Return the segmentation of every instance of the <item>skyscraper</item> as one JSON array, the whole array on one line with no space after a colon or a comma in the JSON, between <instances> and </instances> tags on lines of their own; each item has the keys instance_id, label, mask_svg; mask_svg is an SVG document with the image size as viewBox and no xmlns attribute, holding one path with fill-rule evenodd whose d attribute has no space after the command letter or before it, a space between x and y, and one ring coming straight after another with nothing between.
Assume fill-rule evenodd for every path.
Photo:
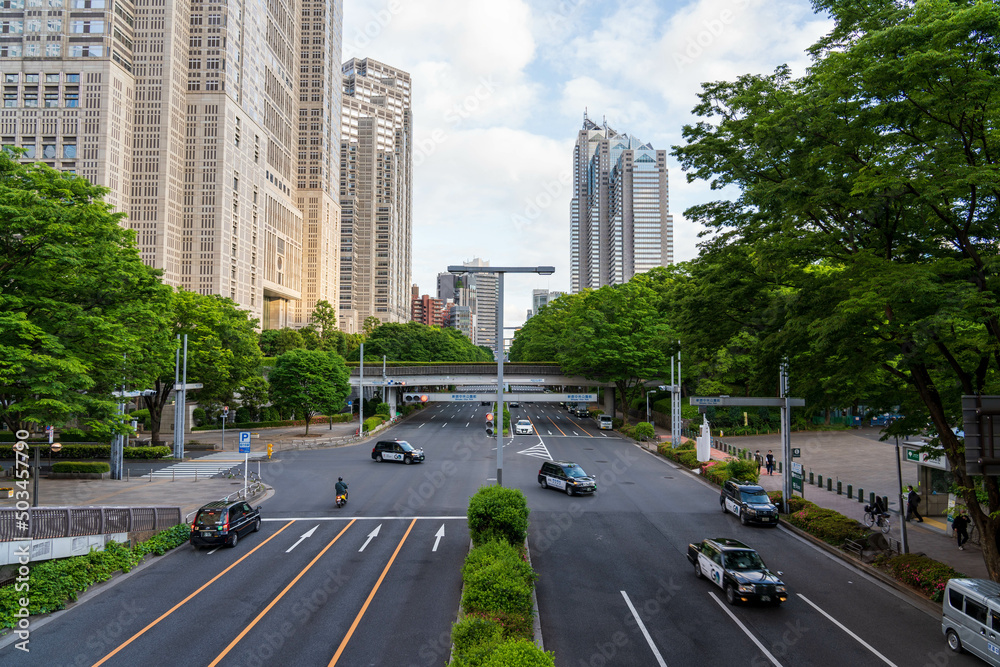
<instances>
[{"instance_id":1,"label":"skyscraper","mask_svg":"<svg viewBox=\"0 0 1000 667\"><path fill-rule=\"evenodd\" d=\"M339 314L341 330L352 333L360 331L365 319L373 316L384 322L406 322L410 318L411 234L412 130L409 74L371 59L351 59L342 65L344 95L343 100L340 158L340 201L342 210Z\"/></svg>"},{"instance_id":2,"label":"skyscraper","mask_svg":"<svg viewBox=\"0 0 1000 667\"><path fill-rule=\"evenodd\" d=\"M571 292L576 293L583 289L627 282L635 275L673 262L673 220L669 214L668 177L666 151L658 150L634 137L594 123L585 116L574 150L574 186L571 210Z\"/></svg>"},{"instance_id":3,"label":"skyscraper","mask_svg":"<svg viewBox=\"0 0 1000 667\"><path fill-rule=\"evenodd\" d=\"M528 311L528 320L533 315L538 313L542 307L566 293L559 291L552 291L545 289L532 289L532 309Z\"/></svg>"},{"instance_id":4,"label":"skyscraper","mask_svg":"<svg viewBox=\"0 0 1000 667\"><path fill-rule=\"evenodd\" d=\"M3 73L4 105L0 114L0 144L28 148L27 157L80 175L111 189L106 200L129 216L122 224L135 230L142 259L163 272L166 283L202 293L229 296L260 319L265 328L302 324L318 299L336 300L336 238L339 234L338 170L342 1L245 0L231 3L198 0L155 4L88 0L32 0L0 1L0 69Z\"/></svg>"}]
</instances>

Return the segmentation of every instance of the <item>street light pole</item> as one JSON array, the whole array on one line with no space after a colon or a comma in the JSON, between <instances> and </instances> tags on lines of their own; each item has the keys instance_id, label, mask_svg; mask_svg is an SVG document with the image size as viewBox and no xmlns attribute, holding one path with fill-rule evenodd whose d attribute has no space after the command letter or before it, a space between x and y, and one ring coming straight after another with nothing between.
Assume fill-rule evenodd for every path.
<instances>
[{"instance_id":1,"label":"street light pole","mask_svg":"<svg viewBox=\"0 0 1000 667\"><path fill-rule=\"evenodd\" d=\"M503 446L503 412L504 400L503 367L504 355L503 332L503 286L505 273L536 273L542 275L552 275L556 270L551 266L523 267L473 267L457 265L448 266L449 273L455 274L478 273L490 273L498 276L497 321L497 367L498 371L497 386L497 429L496 433L497 445L497 471L496 478L498 486L502 486L503 460L502 456Z\"/></svg>"},{"instance_id":2,"label":"street light pole","mask_svg":"<svg viewBox=\"0 0 1000 667\"><path fill-rule=\"evenodd\" d=\"M901 476L901 466L899 440L898 436L894 436L895 440L896 460L898 487L899 491L898 496L898 500L900 511L901 549L901 553L905 554L909 553L908 546L905 509L904 510Z\"/></svg>"}]
</instances>

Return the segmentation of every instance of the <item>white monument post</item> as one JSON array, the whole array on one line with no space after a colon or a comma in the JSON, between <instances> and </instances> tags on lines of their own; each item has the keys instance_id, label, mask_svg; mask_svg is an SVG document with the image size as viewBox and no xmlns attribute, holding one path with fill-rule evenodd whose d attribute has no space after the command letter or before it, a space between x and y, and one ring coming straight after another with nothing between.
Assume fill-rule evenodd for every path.
<instances>
[{"instance_id":1,"label":"white monument post","mask_svg":"<svg viewBox=\"0 0 1000 667\"><path fill-rule=\"evenodd\" d=\"M703 422L700 434L697 439L696 444L697 459L701 462L708 462L711 458L711 436L710 425L707 420L707 416L703 414Z\"/></svg>"}]
</instances>

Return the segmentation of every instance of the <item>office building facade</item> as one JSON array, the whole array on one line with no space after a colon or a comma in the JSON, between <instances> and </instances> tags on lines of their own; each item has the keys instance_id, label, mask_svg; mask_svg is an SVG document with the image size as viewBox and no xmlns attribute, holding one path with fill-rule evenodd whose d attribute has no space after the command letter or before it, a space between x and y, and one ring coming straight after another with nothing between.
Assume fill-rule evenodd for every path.
<instances>
[{"instance_id":1,"label":"office building facade","mask_svg":"<svg viewBox=\"0 0 1000 667\"><path fill-rule=\"evenodd\" d=\"M430 326L440 327L444 325L445 314L444 303L440 300L425 294L420 296L418 287L415 283L411 289L410 320Z\"/></svg>"},{"instance_id":2,"label":"office building facade","mask_svg":"<svg viewBox=\"0 0 1000 667\"><path fill-rule=\"evenodd\" d=\"M195 1L153 4L114 0L6 0L0 4L0 62L4 99L0 115L0 144L27 148L26 160L40 160L56 168L74 172L110 189L106 200L129 217L122 224L136 231L141 257L149 265L163 270L166 283L193 291L230 297L260 320L263 328L303 325L317 299L336 301L336 242L339 236L338 167L342 2L256 0L234 3Z\"/></svg>"},{"instance_id":3,"label":"office building facade","mask_svg":"<svg viewBox=\"0 0 1000 667\"><path fill-rule=\"evenodd\" d=\"M571 231L571 292L576 293L583 289L627 282L635 275L673 262L673 222L669 212L668 171L666 165L666 151L656 149L633 136L617 132L606 125L599 126L585 117L574 148L574 182L570 213Z\"/></svg>"},{"instance_id":4,"label":"office building facade","mask_svg":"<svg viewBox=\"0 0 1000 667\"><path fill-rule=\"evenodd\" d=\"M532 308L528 312L528 319L539 312L541 308L557 298L566 294L560 291L552 291L545 289L534 289L532 292Z\"/></svg>"},{"instance_id":5,"label":"office building facade","mask_svg":"<svg viewBox=\"0 0 1000 667\"><path fill-rule=\"evenodd\" d=\"M347 333L360 332L367 317L376 317L382 322L406 322L410 316L411 247L412 127L409 74L371 59L351 59L342 65L343 95L340 155L340 202L342 211L339 310L340 328Z\"/></svg>"}]
</instances>

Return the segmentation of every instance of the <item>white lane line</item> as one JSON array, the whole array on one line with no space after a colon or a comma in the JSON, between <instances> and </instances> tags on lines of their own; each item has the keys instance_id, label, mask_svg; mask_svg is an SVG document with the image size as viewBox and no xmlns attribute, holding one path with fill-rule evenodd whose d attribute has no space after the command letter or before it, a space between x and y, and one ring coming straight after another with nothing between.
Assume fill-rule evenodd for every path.
<instances>
[{"instance_id":1,"label":"white lane line","mask_svg":"<svg viewBox=\"0 0 1000 667\"><path fill-rule=\"evenodd\" d=\"M660 667L667 667L665 662L652 640L650 635L625 591L620 591L629 609L647 641Z\"/></svg>"},{"instance_id":2,"label":"white lane line","mask_svg":"<svg viewBox=\"0 0 1000 667\"><path fill-rule=\"evenodd\" d=\"M420 425L419 427L418 425L418 429L424 427L422 426L426 424L426 422L421 424Z\"/></svg>"},{"instance_id":3,"label":"white lane line","mask_svg":"<svg viewBox=\"0 0 1000 667\"><path fill-rule=\"evenodd\" d=\"M771 662L773 664L778 667L783 667L776 659L750 631L745 626L720 599L716 596L714 592L709 592L709 594L719 605L723 610L743 631L756 645Z\"/></svg>"},{"instance_id":4,"label":"white lane line","mask_svg":"<svg viewBox=\"0 0 1000 667\"><path fill-rule=\"evenodd\" d=\"M897 667L896 665L870 645L806 597L798 592L798 597L805 601L817 611L865 647L884 662L892 667Z\"/></svg>"},{"instance_id":5,"label":"white lane line","mask_svg":"<svg viewBox=\"0 0 1000 667\"><path fill-rule=\"evenodd\" d=\"M466 427L470 427L469 426L471 422L467 422Z\"/></svg>"},{"instance_id":6,"label":"white lane line","mask_svg":"<svg viewBox=\"0 0 1000 667\"><path fill-rule=\"evenodd\" d=\"M220 547L215 547L217 548L210 550L212 551L207 552L207 555L210 555L216 552Z\"/></svg>"},{"instance_id":7,"label":"white lane line","mask_svg":"<svg viewBox=\"0 0 1000 667\"><path fill-rule=\"evenodd\" d=\"M446 424L449 422L444 422L446 423L442 424L442 428L443 428L448 425Z\"/></svg>"}]
</instances>

